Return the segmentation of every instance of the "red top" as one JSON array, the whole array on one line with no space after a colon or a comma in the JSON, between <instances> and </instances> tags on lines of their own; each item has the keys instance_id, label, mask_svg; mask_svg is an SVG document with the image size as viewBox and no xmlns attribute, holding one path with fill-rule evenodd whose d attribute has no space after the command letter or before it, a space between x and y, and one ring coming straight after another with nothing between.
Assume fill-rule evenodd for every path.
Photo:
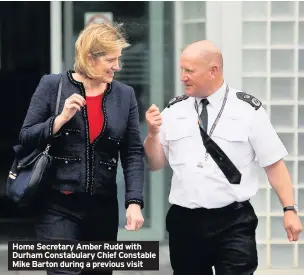
<instances>
[{"instance_id":1,"label":"red top","mask_svg":"<svg viewBox=\"0 0 304 275\"><path fill-rule=\"evenodd\" d=\"M97 138L101 131L104 123L104 116L101 107L102 102L103 94L96 96L86 96L87 110L88 114L89 128L90 141L91 143ZM62 190L61 192L67 195L73 193L70 191L66 191Z\"/></svg>"},{"instance_id":2,"label":"red top","mask_svg":"<svg viewBox=\"0 0 304 275\"><path fill-rule=\"evenodd\" d=\"M102 102L103 94L96 96L86 96L86 100L88 115L89 126L90 136L90 141L91 143L97 138L101 131L104 123L104 118L103 113L101 107Z\"/></svg>"}]
</instances>

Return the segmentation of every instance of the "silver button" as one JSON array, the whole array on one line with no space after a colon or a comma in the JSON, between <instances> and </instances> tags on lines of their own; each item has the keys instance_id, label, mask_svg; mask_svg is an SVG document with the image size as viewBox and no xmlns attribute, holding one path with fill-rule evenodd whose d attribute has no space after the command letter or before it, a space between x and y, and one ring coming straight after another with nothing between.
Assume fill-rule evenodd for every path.
<instances>
[{"instance_id":1,"label":"silver button","mask_svg":"<svg viewBox=\"0 0 304 275\"><path fill-rule=\"evenodd\" d=\"M111 170L111 167L108 167L109 170Z\"/></svg>"},{"instance_id":2,"label":"silver button","mask_svg":"<svg viewBox=\"0 0 304 275\"><path fill-rule=\"evenodd\" d=\"M65 163L66 164L70 163L66 160Z\"/></svg>"},{"instance_id":3,"label":"silver button","mask_svg":"<svg viewBox=\"0 0 304 275\"><path fill-rule=\"evenodd\" d=\"M67 133L66 131L66 135L69 135L68 131Z\"/></svg>"}]
</instances>

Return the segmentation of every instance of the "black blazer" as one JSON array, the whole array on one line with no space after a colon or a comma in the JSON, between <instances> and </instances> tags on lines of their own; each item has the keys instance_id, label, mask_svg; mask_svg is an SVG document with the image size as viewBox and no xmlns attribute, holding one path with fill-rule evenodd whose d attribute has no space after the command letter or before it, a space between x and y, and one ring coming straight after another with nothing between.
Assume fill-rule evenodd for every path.
<instances>
[{"instance_id":1,"label":"black blazer","mask_svg":"<svg viewBox=\"0 0 304 275\"><path fill-rule=\"evenodd\" d=\"M50 154L54 157L51 180L55 189L76 192L85 192L91 194L99 194L105 197L117 197L117 191L116 179L117 165L120 156L126 184L126 207L131 203L137 203L143 206L144 160L143 144L140 136L138 107L133 88L114 80L104 95L101 108L104 115L104 126L98 138L91 144L89 138L89 126L86 106L64 125L58 133L54 136L52 132L55 116L56 100L60 74L51 74L43 76L31 100L20 134L20 142L24 147L33 149L38 146L44 148L48 142L51 142ZM75 93L85 96L84 86L72 78L72 70L61 74L63 78L62 94L60 102L59 114L63 108L65 99Z\"/></svg>"}]
</instances>

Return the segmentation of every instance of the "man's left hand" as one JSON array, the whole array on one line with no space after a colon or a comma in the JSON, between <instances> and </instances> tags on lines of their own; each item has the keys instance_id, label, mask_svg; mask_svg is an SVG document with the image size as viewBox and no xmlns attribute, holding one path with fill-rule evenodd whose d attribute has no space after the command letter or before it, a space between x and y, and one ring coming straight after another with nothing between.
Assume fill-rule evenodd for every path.
<instances>
[{"instance_id":1,"label":"man's left hand","mask_svg":"<svg viewBox=\"0 0 304 275\"><path fill-rule=\"evenodd\" d=\"M143 218L140 205L136 204L130 204L127 209L126 211L126 215L127 223L125 227L127 230L132 231L138 231L142 226L144 222L144 218Z\"/></svg>"},{"instance_id":2,"label":"man's left hand","mask_svg":"<svg viewBox=\"0 0 304 275\"><path fill-rule=\"evenodd\" d=\"M290 242L294 241L298 241L299 237L299 234L303 231L303 227L300 220L298 216L295 212L291 211L286 211L284 214L284 226L287 233L287 236Z\"/></svg>"}]
</instances>

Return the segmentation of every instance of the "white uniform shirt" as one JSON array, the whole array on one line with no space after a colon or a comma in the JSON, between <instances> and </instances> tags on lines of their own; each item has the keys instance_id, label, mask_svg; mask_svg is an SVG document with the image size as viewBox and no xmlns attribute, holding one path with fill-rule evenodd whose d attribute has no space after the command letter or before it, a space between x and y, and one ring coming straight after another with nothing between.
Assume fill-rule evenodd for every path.
<instances>
[{"instance_id":1,"label":"white uniform shirt","mask_svg":"<svg viewBox=\"0 0 304 275\"><path fill-rule=\"evenodd\" d=\"M229 87L229 94L224 110L216 127L211 137L221 148L242 174L241 184L231 184L209 154L206 164L204 163L206 151L200 133L198 123L198 116L193 103L199 99L192 97L174 104L163 110L162 115L163 122L160 132L160 140L167 159L173 171L169 199L169 203L191 208L216 208L223 207L236 201L244 201L253 197L258 190L258 179L257 166L264 167L272 164L289 154L271 124L268 114L262 106L257 110L247 102L238 98L236 93L242 91ZM221 108L226 90L226 82L220 89L206 99L210 102L207 106L208 116L208 134ZM203 163L203 168L199 167L198 163Z\"/></svg>"}]
</instances>

